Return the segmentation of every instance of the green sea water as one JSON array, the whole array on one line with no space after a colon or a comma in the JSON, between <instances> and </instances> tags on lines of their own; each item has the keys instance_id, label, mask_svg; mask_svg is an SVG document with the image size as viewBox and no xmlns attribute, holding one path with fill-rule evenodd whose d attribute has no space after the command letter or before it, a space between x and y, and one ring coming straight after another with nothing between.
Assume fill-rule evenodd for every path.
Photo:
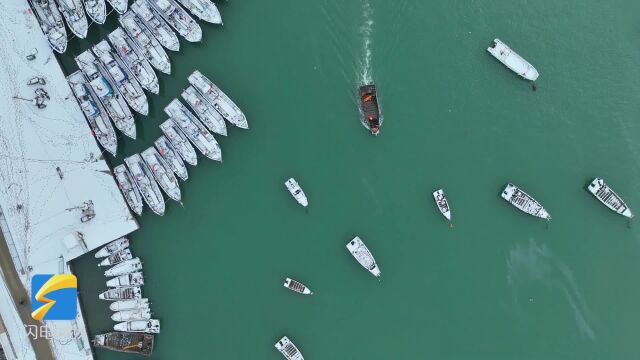
<instances>
[{"instance_id":1,"label":"green sea water","mask_svg":"<svg viewBox=\"0 0 640 360\"><path fill-rule=\"evenodd\" d=\"M189 180L181 184L184 206L171 201L163 218L146 211L139 221L142 229L131 235L133 253L144 260L145 292L162 327L152 359L282 359L272 345L283 335L289 336L308 359L388 360L393 359L640 359L638 335L640 292L640 226L608 210L584 189L594 176L601 176L636 209L640 209L639 123L640 97L640 5L637 1L478 1L286 0L277 2L244 0L219 3L225 27L203 24L204 42L193 45L182 40L180 53L171 53L172 76L160 75L161 95L149 95L150 115L137 118L138 141L119 137L119 158L108 160L113 165L151 145L161 133L157 125L166 119L162 109L187 86L187 75L197 68L216 82L246 112L251 130L230 129L228 138L218 136L225 162L220 164L201 157L198 166L189 168ZM109 303L97 299L105 280L92 253L72 263L79 278L79 291L91 335L111 330ZM378 85L385 120L379 137L372 137L360 124L355 89L368 77ZM537 92L485 52L495 36L503 40L536 66L540 73ZM513 182L541 201L554 218L549 225L508 205L499 195L506 182ZM380 282L359 266L344 247L355 234L363 237L384 273ZM113 13L105 26L94 26L89 40L73 39L62 61L67 72L77 69L72 58L117 26ZM432 202L431 191L443 187L451 203L455 227L451 230ZM308 214L296 204L282 183L293 175L311 199ZM316 294L305 298L282 288L282 280L288 276L308 284ZM138 357L96 349L98 360L134 359Z\"/></svg>"}]
</instances>

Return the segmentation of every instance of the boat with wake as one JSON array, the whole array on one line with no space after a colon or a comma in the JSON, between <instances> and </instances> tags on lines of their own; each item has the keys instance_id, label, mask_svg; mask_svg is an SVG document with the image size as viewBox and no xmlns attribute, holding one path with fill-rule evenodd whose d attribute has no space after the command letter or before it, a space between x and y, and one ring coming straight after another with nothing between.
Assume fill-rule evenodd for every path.
<instances>
[{"instance_id":1,"label":"boat with wake","mask_svg":"<svg viewBox=\"0 0 640 360\"><path fill-rule=\"evenodd\" d=\"M168 165L154 147L150 147L141 153L142 158L147 165L156 181L168 196L174 200L180 202L181 200L181 194L178 182L173 172Z\"/></svg>"},{"instance_id":2,"label":"boat with wake","mask_svg":"<svg viewBox=\"0 0 640 360\"><path fill-rule=\"evenodd\" d=\"M62 18L62 16L53 0L28 0L29 3L37 20L51 47L58 53L64 53L67 47L67 33Z\"/></svg>"},{"instance_id":3,"label":"boat with wake","mask_svg":"<svg viewBox=\"0 0 640 360\"><path fill-rule=\"evenodd\" d=\"M84 10L85 8L86 13L92 21L98 24L103 24L106 20L106 5L105 0L83 0Z\"/></svg>"},{"instance_id":4,"label":"boat with wake","mask_svg":"<svg viewBox=\"0 0 640 360\"><path fill-rule=\"evenodd\" d=\"M212 160L222 161L222 157L221 150L217 142L213 136L187 108L181 103L177 99L173 99L164 109L165 112L183 132L186 136L201 153Z\"/></svg>"},{"instance_id":5,"label":"boat with wake","mask_svg":"<svg viewBox=\"0 0 640 360\"><path fill-rule=\"evenodd\" d=\"M291 340L287 336L284 336L275 344L275 348L288 360L304 360L303 356L299 350Z\"/></svg>"},{"instance_id":6,"label":"boat with wake","mask_svg":"<svg viewBox=\"0 0 640 360\"><path fill-rule=\"evenodd\" d=\"M295 199L298 203L304 207L308 207L308 200L304 192L297 182L294 178L290 178L284 182L287 189Z\"/></svg>"},{"instance_id":7,"label":"boat with wake","mask_svg":"<svg viewBox=\"0 0 640 360\"><path fill-rule=\"evenodd\" d=\"M121 15L125 13L127 11L128 7L128 0L107 0L111 6L117 13Z\"/></svg>"},{"instance_id":8,"label":"boat with wake","mask_svg":"<svg viewBox=\"0 0 640 360\"><path fill-rule=\"evenodd\" d=\"M134 272L141 271L142 269L142 261L138 258L133 258L135 259L128 260L120 263L112 267L105 271L104 275L108 277L113 277L122 275Z\"/></svg>"},{"instance_id":9,"label":"boat with wake","mask_svg":"<svg viewBox=\"0 0 640 360\"><path fill-rule=\"evenodd\" d=\"M66 77L73 93L91 129L93 134L100 145L115 157L117 150L117 136L106 111L91 87L87 84L84 76L79 70Z\"/></svg>"},{"instance_id":10,"label":"boat with wake","mask_svg":"<svg viewBox=\"0 0 640 360\"><path fill-rule=\"evenodd\" d=\"M127 237L122 237L109 243L104 246L94 254L95 258L100 258L107 257L117 252L125 249L129 247L129 241Z\"/></svg>"},{"instance_id":11,"label":"boat with wake","mask_svg":"<svg viewBox=\"0 0 640 360\"><path fill-rule=\"evenodd\" d=\"M129 248L128 248L121 250L105 258L97 265L100 266L111 266L116 265L125 261L133 259L133 256Z\"/></svg>"},{"instance_id":12,"label":"boat with wake","mask_svg":"<svg viewBox=\"0 0 640 360\"><path fill-rule=\"evenodd\" d=\"M633 215L630 209L621 197L612 189L606 184L602 178L595 178L587 187L588 191L602 203L610 209L615 212L628 218L633 218Z\"/></svg>"},{"instance_id":13,"label":"boat with wake","mask_svg":"<svg viewBox=\"0 0 640 360\"><path fill-rule=\"evenodd\" d=\"M146 57L154 68L166 74L171 74L171 67L170 60L164 49L151 33L141 22L134 12L130 11L119 17L119 21L122 27L127 33L133 41L134 48L137 53Z\"/></svg>"},{"instance_id":14,"label":"boat with wake","mask_svg":"<svg viewBox=\"0 0 640 360\"><path fill-rule=\"evenodd\" d=\"M500 40L496 38L487 50L491 55L497 59L507 67L514 72L525 79L535 81L539 76L538 71L527 61Z\"/></svg>"},{"instance_id":15,"label":"boat with wake","mask_svg":"<svg viewBox=\"0 0 640 360\"><path fill-rule=\"evenodd\" d=\"M110 289L100 294L99 295L99 299L113 301L117 300L134 299L140 299L141 297L142 291L140 287L132 286L134 287L123 287Z\"/></svg>"},{"instance_id":16,"label":"boat with wake","mask_svg":"<svg viewBox=\"0 0 640 360\"><path fill-rule=\"evenodd\" d=\"M138 271L139 272L128 273L130 274L124 274L106 281L106 285L109 287L122 287L139 286L144 285L144 278L142 272Z\"/></svg>"},{"instance_id":17,"label":"boat with wake","mask_svg":"<svg viewBox=\"0 0 640 360\"><path fill-rule=\"evenodd\" d=\"M377 94L376 85L370 84L359 87L360 108L362 119L362 124L374 135L378 135L382 124L382 120Z\"/></svg>"},{"instance_id":18,"label":"boat with wake","mask_svg":"<svg viewBox=\"0 0 640 360\"><path fill-rule=\"evenodd\" d=\"M538 201L516 186L510 183L505 188L501 194L501 197L518 209L530 215L531 215L548 220L551 220L551 216Z\"/></svg>"},{"instance_id":19,"label":"boat with wake","mask_svg":"<svg viewBox=\"0 0 640 360\"><path fill-rule=\"evenodd\" d=\"M147 320L151 319L151 312L149 308L143 309L130 310L120 311L112 314L111 319L118 322L126 321L141 320Z\"/></svg>"},{"instance_id":20,"label":"boat with wake","mask_svg":"<svg viewBox=\"0 0 640 360\"><path fill-rule=\"evenodd\" d=\"M191 85L182 92L181 96L187 103L206 127L213 132L225 136L227 135L226 125L224 119L212 105Z\"/></svg>"},{"instance_id":21,"label":"boat with wake","mask_svg":"<svg viewBox=\"0 0 640 360\"><path fill-rule=\"evenodd\" d=\"M197 155L195 150L182 131L170 118L160 125L160 128L171 144L185 162L193 166L197 166Z\"/></svg>"},{"instance_id":22,"label":"boat with wake","mask_svg":"<svg viewBox=\"0 0 640 360\"><path fill-rule=\"evenodd\" d=\"M189 42L198 42L202 40L202 29L192 17L177 3L173 0L147 0L150 5L156 10L167 23Z\"/></svg>"},{"instance_id":23,"label":"boat with wake","mask_svg":"<svg viewBox=\"0 0 640 360\"><path fill-rule=\"evenodd\" d=\"M313 293L310 289L300 282L297 281L290 278L286 278L283 285L284 287L289 289L297 293L305 295L312 295Z\"/></svg>"},{"instance_id":24,"label":"boat with wake","mask_svg":"<svg viewBox=\"0 0 640 360\"><path fill-rule=\"evenodd\" d=\"M433 196L436 204L439 210L445 218L449 221L450 225L451 225L452 216L451 209L449 205L448 201L444 193L443 189L439 189L433 192Z\"/></svg>"},{"instance_id":25,"label":"boat with wake","mask_svg":"<svg viewBox=\"0 0 640 360\"><path fill-rule=\"evenodd\" d=\"M151 356L154 344L154 335L141 333L123 332L111 332L103 334L99 334L94 337L93 346L119 352L136 354L146 356Z\"/></svg>"},{"instance_id":26,"label":"boat with wake","mask_svg":"<svg viewBox=\"0 0 640 360\"><path fill-rule=\"evenodd\" d=\"M124 160L143 198L152 210L152 211L161 216L164 214L165 208L164 198L161 193L157 183L153 180L153 176L150 169L146 165L139 154L134 154Z\"/></svg>"},{"instance_id":27,"label":"boat with wake","mask_svg":"<svg viewBox=\"0 0 640 360\"><path fill-rule=\"evenodd\" d=\"M246 117L237 105L223 92L209 79L196 69L188 78L189 83L194 86L213 107L229 122L237 127L245 129L249 128Z\"/></svg>"},{"instance_id":28,"label":"boat with wake","mask_svg":"<svg viewBox=\"0 0 640 360\"><path fill-rule=\"evenodd\" d=\"M134 50L134 45L133 41L124 31L120 26L112 32L108 34L108 38L114 49L117 54L124 63L129 71L138 81L143 88L155 94L159 94L159 82L156 74L148 60Z\"/></svg>"},{"instance_id":29,"label":"boat with wake","mask_svg":"<svg viewBox=\"0 0 640 360\"><path fill-rule=\"evenodd\" d=\"M180 4L200 20L214 24L222 24L222 19L219 11L216 5L210 0L177 0Z\"/></svg>"},{"instance_id":30,"label":"boat with wake","mask_svg":"<svg viewBox=\"0 0 640 360\"><path fill-rule=\"evenodd\" d=\"M69 28L73 34L82 39L86 37L88 29L88 23L81 0L57 0L58 8L64 17Z\"/></svg>"},{"instance_id":31,"label":"boat with wake","mask_svg":"<svg viewBox=\"0 0 640 360\"><path fill-rule=\"evenodd\" d=\"M171 169L178 177L184 181L188 180L188 174L186 166L183 160L171 143L164 135L161 135L154 143L155 146L159 154L160 154Z\"/></svg>"},{"instance_id":32,"label":"boat with wake","mask_svg":"<svg viewBox=\"0 0 640 360\"><path fill-rule=\"evenodd\" d=\"M130 321L119 323L114 325L113 329L117 331L134 332L140 332L156 334L160 332L160 324L159 320L155 319L151 319L147 320L138 320Z\"/></svg>"},{"instance_id":33,"label":"boat with wake","mask_svg":"<svg viewBox=\"0 0 640 360\"><path fill-rule=\"evenodd\" d=\"M116 312L121 311L133 310L140 309L149 309L149 302L147 298L140 298L142 299L122 300L114 302L109 305L109 309Z\"/></svg>"},{"instance_id":34,"label":"boat with wake","mask_svg":"<svg viewBox=\"0 0 640 360\"><path fill-rule=\"evenodd\" d=\"M171 51L179 51L180 45L178 37L169 25L146 0L136 0L131 6L131 10L133 10L146 27L154 36L162 46Z\"/></svg>"},{"instance_id":35,"label":"boat with wake","mask_svg":"<svg viewBox=\"0 0 640 360\"><path fill-rule=\"evenodd\" d=\"M130 173L123 163L114 168L114 172L115 178L122 193L129 207L132 211L138 215L142 215L143 205L143 201L139 190L132 177Z\"/></svg>"},{"instance_id":36,"label":"boat with wake","mask_svg":"<svg viewBox=\"0 0 640 360\"><path fill-rule=\"evenodd\" d=\"M358 236L355 236L346 246L348 250L358 262L362 266L366 269L372 274L376 277L381 277L381 272L373 256L366 245L364 243Z\"/></svg>"}]
</instances>

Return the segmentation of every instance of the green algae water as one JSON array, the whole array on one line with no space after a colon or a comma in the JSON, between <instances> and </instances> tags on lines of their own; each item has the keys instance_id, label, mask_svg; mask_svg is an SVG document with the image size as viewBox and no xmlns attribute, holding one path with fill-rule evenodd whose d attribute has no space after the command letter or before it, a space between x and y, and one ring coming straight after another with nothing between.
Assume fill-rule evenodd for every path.
<instances>
[{"instance_id":1,"label":"green algae water","mask_svg":"<svg viewBox=\"0 0 640 360\"><path fill-rule=\"evenodd\" d=\"M162 133L157 126L167 118L162 109L187 86L187 75L197 68L216 82L246 112L251 128L247 132L233 127L226 138L218 136L225 162L220 164L201 157L197 167L189 167L189 179L181 184L184 206L171 201L163 218L145 210L140 230L131 235L133 252L144 260L145 292L162 327L152 359L282 359L272 345L284 334L292 338L307 359L389 360L401 359L632 359L640 357L637 329L640 298L640 225L611 212L584 189L594 176L602 176L636 212L640 211L639 161L640 57L639 3L635 1L430 1L334 0L273 2L244 0L219 3L225 27L203 24L204 43L190 44L181 39L181 52L171 54L172 76L160 75L161 95L149 95L150 115L137 118L138 141L119 136L117 166L123 157L146 149ZM111 330L109 303L96 299L106 280L91 253L73 263L79 279L79 289L91 335ZM359 122L355 89L368 78L377 83L385 120L378 138L370 135ZM540 70L537 92L487 53L486 49L497 36ZM538 199L554 217L550 224L517 211L498 196L506 183L511 181ZM363 237L384 273L380 282L358 265L344 246L356 234ZM117 25L113 13L105 26L92 26L90 40L73 40L62 60L67 72L77 69L71 57L103 38ZM450 229L434 204L431 192L444 187L452 207L454 228ZM309 213L296 204L282 183L293 175L311 199ZM286 276L305 282L316 293L303 297L281 287ZM139 357L96 349L98 360L134 359Z\"/></svg>"}]
</instances>

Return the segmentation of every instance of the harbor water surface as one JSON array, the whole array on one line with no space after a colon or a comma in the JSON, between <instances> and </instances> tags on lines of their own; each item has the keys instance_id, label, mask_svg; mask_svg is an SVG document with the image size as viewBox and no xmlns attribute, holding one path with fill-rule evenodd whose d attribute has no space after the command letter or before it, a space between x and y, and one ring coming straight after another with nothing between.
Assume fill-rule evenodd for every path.
<instances>
[{"instance_id":1,"label":"harbor water surface","mask_svg":"<svg viewBox=\"0 0 640 360\"><path fill-rule=\"evenodd\" d=\"M244 0L219 3L225 27L201 23L205 41L194 45L181 40L181 52L171 53L172 76L160 75L160 96L149 95L150 116L137 118L138 139L134 141L119 135L118 159L108 158L115 167L124 157L148 148L161 133L158 125L167 118L162 109L187 86L187 75L197 68L214 81L246 112L251 130L230 129L228 137L216 136L223 150L223 164L202 157L181 185L184 206L171 202L162 218L147 210L139 220L142 229L131 235L133 253L144 260L144 294L162 325L152 359L282 359L272 345L284 334L292 338L307 359L387 360L392 359L638 359L640 354L637 331L640 320L640 224L612 213L587 192L586 185L596 176L602 177L640 213L640 18L638 1L429 1L335 0L270 2ZM91 335L111 330L109 303L96 299L106 280L91 253L73 263ZM486 53L495 36L506 42L541 71L537 91ZM377 84L385 119L379 137L372 137L359 122L356 88L367 79ZM506 182L513 182L538 199L554 217L550 224L513 209L499 195ZM356 263L344 246L355 234L363 237L384 272L379 282ZM91 26L89 40L74 39L62 59L66 74L76 69L72 57L107 35L117 24L113 13L105 26ZM444 187L452 207L454 228L450 229L434 204L431 192ZM296 177L311 201L308 213L283 188L287 177ZM304 298L281 287L287 275L308 285L315 295ZM97 349L98 360L134 359L138 357Z\"/></svg>"}]
</instances>

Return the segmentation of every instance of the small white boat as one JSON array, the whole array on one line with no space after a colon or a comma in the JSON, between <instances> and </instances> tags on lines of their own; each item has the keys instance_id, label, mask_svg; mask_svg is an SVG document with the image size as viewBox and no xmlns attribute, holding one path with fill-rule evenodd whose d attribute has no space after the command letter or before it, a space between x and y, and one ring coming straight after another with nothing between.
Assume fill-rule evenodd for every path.
<instances>
[{"instance_id":1,"label":"small white boat","mask_svg":"<svg viewBox=\"0 0 640 360\"><path fill-rule=\"evenodd\" d=\"M437 206L440 211L444 217L448 219L450 223L452 219L451 210L448 201L444 193L443 189L439 189L435 191L434 190L433 195L434 199Z\"/></svg>"},{"instance_id":2,"label":"small white boat","mask_svg":"<svg viewBox=\"0 0 640 360\"><path fill-rule=\"evenodd\" d=\"M128 248L121 250L112 254L101 261L98 266L111 266L116 265L125 261L133 259L132 253L131 252L129 248Z\"/></svg>"},{"instance_id":3,"label":"small white boat","mask_svg":"<svg viewBox=\"0 0 640 360\"><path fill-rule=\"evenodd\" d=\"M202 40L202 29L192 17L177 3L173 0L147 0L150 5L165 19L167 23L189 42L198 42Z\"/></svg>"},{"instance_id":4,"label":"small white boat","mask_svg":"<svg viewBox=\"0 0 640 360\"><path fill-rule=\"evenodd\" d=\"M138 215L142 215L143 205L143 200L139 190L127 168L126 168L124 164L120 164L114 168L115 178L122 193L131 210Z\"/></svg>"},{"instance_id":5,"label":"small white boat","mask_svg":"<svg viewBox=\"0 0 640 360\"><path fill-rule=\"evenodd\" d=\"M166 74L171 74L171 66L169 57L161 45L147 28L143 25L141 21L134 12L130 11L119 17L119 21L122 27L128 34L133 41L135 51L139 54L147 58L153 67Z\"/></svg>"},{"instance_id":6,"label":"small white boat","mask_svg":"<svg viewBox=\"0 0 640 360\"><path fill-rule=\"evenodd\" d=\"M107 0L114 10L119 14L123 14L127 11L128 7L128 0Z\"/></svg>"},{"instance_id":7,"label":"small white boat","mask_svg":"<svg viewBox=\"0 0 640 360\"><path fill-rule=\"evenodd\" d=\"M295 199L298 203L304 207L308 207L308 201L306 196L304 192L297 182L294 178L290 178L284 182L287 189Z\"/></svg>"},{"instance_id":8,"label":"small white boat","mask_svg":"<svg viewBox=\"0 0 640 360\"><path fill-rule=\"evenodd\" d=\"M114 277L134 272L141 271L142 269L142 263L139 258L135 258L130 260L125 261L114 266L105 271L104 275L108 277Z\"/></svg>"},{"instance_id":9,"label":"small white boat","mask_svg":"<svg viewBox=\"0 0 640 360\"><path fill-rule=\"evenodd\" d=\"M164 109L165 112L183 132L186 136L201 153L212 160L222 161L222 154L219 145L213 136L191 112L180 102L174 98Z\"/></svg>"},{"instance_id":10,"label":"small white boat","mask_svg":"<svg viewBox=\"0 0 640 360\"><path fill-rule=\"evenodd\" d=\"M117 331L136 332L141 332L155 334L160 333L160 324L159 320L155 319L151 319L149 320L137 320L124 322L114 325L113 329Z\"/></svg>"},{"instance_id":11,"label":"small white boat","mask_svg":"<svg viewBox=\"0 0 640 360\"><path fill-rule=\"evenodd\" d=\"M288 360L304 360L304 357L292 341L286 336L284 336L275 344L275 348Z\"/></svg>"},{"instance_id":12,"label":"small white boat","mask_svg":"<svg viewBox=\"0 0 640 360\"><path fill-rule=\"evenodd\" d=\"M209 0L177 0L180 4L184 6L192 14L199 19L213 24L222 24L222 19L219 10L213 2Z\"/></svg>"},{"instance_id":13,"label":"small white boat","mask_svg":"<svg viewBox=\"0 0 640 360\"><path fill-rule=\"evenodd\" d=\"M87 14L93 21L98 24L103 24L106 20L106 5L105 0L83 0L84 8Z\"/></svg>"},{"instance_id":14,"label":"small white boat","mask_svg":"<svg viewBox=\"0 0 640 360\"><path fill-rule=\"evenodd\" d=\"M129 247L129 241L127 237L122 237L109 243L104 246L94 254L95 258L100 258L107 257L117 252L125 249Z\"/></svg>"},{"instance_id":15,"label":"small white boat","mask_svg":"<svg viewBox=\"0 0 640 360\"><path fill-rule=\"evenodd\" d=\"M88 23L81 0L57 0L58 8L64 17L69 28L75 36L83 39L86 37L88 29Z\"/></svg>"},{"instance_id":16,"label":"small white boat","mask_svg":"<svg viewBox=\"0 0 640 360\"><path fill-rule=\"evenodd\" d=\"M501 197L510 203L515 207L524 212L531 215L548 220L552 220L550 215L539 202L525 192L509 182L501 194Z\"/></svg>"},{"instance_id":17,"label":"small white boat","mask_svg":"<svg viewBox=\"0 0 640 360\"><path fill-rule=\"evenodd\" d=\"M161 193L157 183L156 183L150 170L143 161L139 154L135 154L125 159L125 162L143 198L152 210L152 211L161 216L164 214L165 208L164 198Z\"/></svg>"},{"instance_id":18,"label":"small white boat","mask_svg":"<svg viewBox=\"0 0 640 360\"><path fill-rule=\"evenodd\" d=\"M171 51L179 51L180 45L179 40L176 34L166 22L146 0L136 0L131 6L131 8L142 21L146 27L154 36L162 46Z\"/></svg>"},{"instance_id":19,"label":"small white boat","mask_svg":"<svg viewBox=\"0 0 640 360\"><path fill-rule=\"evenodd\" d=\"M197 155L195 150L182 131L171 119L164 121L160 126L160 128L171 144L185 162L193 166L197 166Z\"/></svg>"},{"instance_id":20,"label":"small white boat","mask_svg":"<svg viewBox=\"0 0 640 360\"><path fill-rule=\"evenodd\" d=\"M290 278L286 278L283 285L284 287L289 289L295 292L305 295L312 295L313 293L310 289L300 282L297 281Z\"/></svg>"},{"instance_id":21,"label":"small white boat","mask_svg":"<svg viewBox=\"0 0 640 360\"><path fill-rule=\"evenodd\" d=\"M151 310L147 308L145 309L127 310L114 313L111 317L112 320L119 322L125 321L144 320L149 320L151 317Z\"/></svg>"},{"instance_id":22,"label":"small white boat","mask_svg":"<svg viewBox=\"0 0 640 360\"><path fill-rule=\"evenodd\" d=\"M132 272L134 273L124 274L106 281L106 285L109 287L122 287L139 286L144 285L144 278L142 272Z\"/></svg>"},{"instance_id":23,"label":"small white boat","mask_svg":"<svg viewBox=\"0 0 640 360\"><path fill-rule=\"evenodd\" d=\"M178 177L184 181L188 180L188 174L186 166L183 160L178 153L169 140L162 134L154 143L154 144L159 154L160 154L171 169Z\"/></svg>"},{"instance_id":24,"label":"small white boat","mask_svg":"<svg viewBox=\"0 0 640 360\"><path fill-rule=\"evenodd\" d=\"M140 299L141 297L142 291L140 287L137 287L122 287L118 288L110 289L100 294L99 295L99 299L112 301L128 299Z\"/></svg>"},{"instance_id":25,"label":"small white boat","mask_svg":"<svg viewBox=\"0 0 640 360\"><path fill-rule=\"evenodd\" d=\"M182 92L181 96L187 103L206 127L213 132L225 136L227 135L226 125L224 119L206 99L191 85Z\"/></svg>"},{"instance_id":26,"label":"small white boat","mask_svg":"<svg viewBox=\"0 0 640 360\"><path fill-rule=\"evenodd\" d=\"M487 49L489 53L514 72L527 80L535 81L539 76L538 71L528 62L500 40L495 38L491 46Z\"/></svg>"},{"instance_id":27,"label":"small white boat","mask_svg":"<svg viewBox=\"0 0 640 360\"><path fill-rule=\"evenodd\" d=\"M80 106L85 116L98 143L115 157L117 150L117 136L106 111L91 87L87 83L85 78L79 70L66 77L72 89L74 95Z\"/></svg>"},{"instance_id":28,"label":"small white boat","mask_svg":"<svg viewBox=\"0 0 640 360\"><path fill-rule=\"evenodd\" d=\"M142 309L149 309L149 302L147 298L140 298L142 299L122 300L114 302L109 305L110 310L118 312L119 311L124 311Z\"/></svg>"},{"instance_id":29,"label":"small white boat","mask_svg":"<svg viewBox=\"0 0 640 360\"><path fill-rule=\"evenodd\" d=\"M196 69L188 78L189 83L195 87L224 118L232 124L240 128L248 129L248 123L245 115L231 99L223 92L210 80L197 70Z\"/></svg>"},{"instance_id":30,"label":"small white boat","mask_svg":"<svg viewBox=\"0 0 640 360\"><path fill-rule=\"evenodd\" d=\"M62 16L53 0L28 0L34 14L51 47L58 53L65 53L67 46L67 35Z\"/></svg>"},{"instance_id":31,"label":"small white boat","mask_svg":"<svg viewBox=\"0 0 640 360\"><path fill-rule=\"evenodd\" d=\"M590 192L601 202L611 210L628 218L633 218L633 214L623 199L600 178L595 178L588 187L589 192Z\"/></svg>"},{"instance_id":32,"label":"small white boat","mask_svg":"<svg viewBox=\"0 0 640 360\"><path fill-rule=\"evenodd\" d=\"M120 26L112 32L108 34L108 38L117 53L124 63L131 74L137 79L141 86L152 93L157 94L159 93L159 82L156 74L148 60L134 50L135 45L133 41Z\"/></svg>"},{"instance_id":33,"label":"small white boat","mask_svg":"<svg viewBox=\"0 0 640 360\"><path fill-rule=\"evenodd\" d=\"M181 194L178 182L173 172L162 156L158 153L154 147L150 147L141 153L143 159L149 168L154 177L160 186L169 197L176 201L180 202L181 198Z\"/></svg>"},{"instance_id":34,"label":"small white boat","mask_svg":"<svg viewBox=\"0 0 640 360\"><path fill-rule=\"evenodd\" d=\"M356 235L346 246L348 250L359 263L372 274L377 277L381 277L381 272L373 256L367 247L361 239Z\"/></svg>"}]
</instances>

